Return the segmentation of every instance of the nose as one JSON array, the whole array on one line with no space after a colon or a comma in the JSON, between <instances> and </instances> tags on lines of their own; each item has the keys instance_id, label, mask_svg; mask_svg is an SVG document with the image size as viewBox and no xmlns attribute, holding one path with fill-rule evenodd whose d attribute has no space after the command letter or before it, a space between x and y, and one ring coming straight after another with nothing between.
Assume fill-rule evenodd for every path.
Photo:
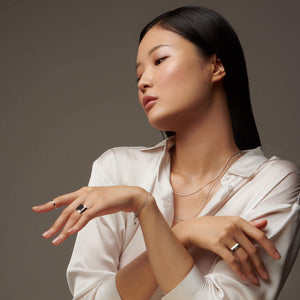
<instances>
[{"instance_id":1,"label":"nose","mask_svg":"<svg viewBox=\"0 0 300 300\"><path fill-rule=\"evenodd\" d=\"M151 74L145 74L145 71L144 73L139 80L138 84L138 88L143 92L148 88L149 88L153 87L153 81L151 76L149 75Z\"/></svg>"}]
</instances>

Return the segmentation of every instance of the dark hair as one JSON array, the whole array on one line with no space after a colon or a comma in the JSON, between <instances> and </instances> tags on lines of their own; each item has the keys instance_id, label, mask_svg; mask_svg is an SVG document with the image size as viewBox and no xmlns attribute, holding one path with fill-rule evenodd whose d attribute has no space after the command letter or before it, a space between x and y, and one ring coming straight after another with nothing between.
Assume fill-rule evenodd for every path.
<instances>
[{"instance_id":1,"label":"dark hair","mask_svg":"<svg viewBox=\"0 0 300 300\"><path fill-rule=\"evenodd\" d=\"M245 150L261 146L259 135L256 126L250 101L250 96L246 64L242 48L239 40L235 32L229 23L218 13L210 9L194 6L185 6L164 13L153 20L144 27L140 33L139 44L147 32L155 25L177 33L196 45L202 55L206 57L215 54L221 61L225 69L226 74L223 80L223 84L227 99L235 141L240 150ZM175 132L169 131L165 131L166 135L170 136L175 134Z\"/></svg>"}]
</instances>

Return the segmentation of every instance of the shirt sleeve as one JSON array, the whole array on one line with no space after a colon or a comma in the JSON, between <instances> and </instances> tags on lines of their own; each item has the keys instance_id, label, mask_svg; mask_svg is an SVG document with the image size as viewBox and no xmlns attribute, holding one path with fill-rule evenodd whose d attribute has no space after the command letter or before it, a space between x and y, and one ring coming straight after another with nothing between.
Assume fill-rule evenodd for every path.
<instances>
[{"instance_id":1,"label":"shirt sleeve","mask_svg":"<svg viewBox=\"0 0 300 300\"><path fill-rule=\"evenodd\" d=\"M67 281L74 300L91 300L89 299L100 300L106 299L115 300L121 299L118 293L115 282L115 277L118 270L119 261L119 257L122 247L123 234L125 226L125 221L123 212L103 216L92 219L77 235L73 252L67 270ZM106 186L113 185L101 168L101 162L104 156L102 154L93 164L88 186Z\"/></svg>"},{"instance_id":2,"label":"shirt sleeve","mask_svg":"<svg viewBox=\"0 0 300 300\"><path fill-rule=\"evenodd\" d=\"M260 279L259 287L249 282L243 282L230 268L221 258L216 258L216 262L209 273L204 277L195 264L192 269L182 281L172 290L161 299L166 300L170 300L189 299L193 300L206 299L238 300L243 299L276 299L286 279L298 252L300 240L299 235L299 204L300 182L299 169L289 173L272 183L272 187L259 199L243 218L247 220L255 220L265 218L269 221L266 232L267 235L275 245L281 254L282 257L278 262L271 257L258 245L257 246L259 253L270 275L270 280L264 280ZM265 182L261 183L266 186Z\"/></svg>"}]
</instances>

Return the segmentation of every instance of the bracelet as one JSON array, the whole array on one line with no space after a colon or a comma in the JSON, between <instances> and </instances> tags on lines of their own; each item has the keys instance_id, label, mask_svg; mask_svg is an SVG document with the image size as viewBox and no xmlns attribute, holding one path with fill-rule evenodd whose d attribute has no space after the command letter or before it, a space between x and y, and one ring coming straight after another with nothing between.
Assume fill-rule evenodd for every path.
<instances>
[{"instance_id":1,"label":"bracelet","mask_svg":"<svg viewBox=\"0 0 300 300\"><path fill-rule=\"evenodd\" d=\"M151 197L151 193L150 192L147 200L142 207L142 208L137 211L134 215L134 220L133 222L135 226L137 223L138 217L141 212L147 205L150 201Z\"/></svg>"}]
</instances>

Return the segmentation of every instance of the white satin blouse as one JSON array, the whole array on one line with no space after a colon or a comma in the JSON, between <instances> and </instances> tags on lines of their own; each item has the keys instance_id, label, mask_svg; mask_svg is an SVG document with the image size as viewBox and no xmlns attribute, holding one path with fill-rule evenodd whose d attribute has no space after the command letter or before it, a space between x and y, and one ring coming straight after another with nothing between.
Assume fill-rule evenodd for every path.
<instances>
[{"instance_id":1,"label":"white satin blouse","mask_svg":"<svg viewBox=\"0 0 300 300\"><path fill-rule=\"evenodd\" d=\"M295 259L299 249L299 206L300 176L298 167L291 162L274 156L269 159L264 156L260 146L254 149L244 150L245 154L232 165L221 179L221 187L208 203L199 216L212 215L236 215L248 220L266 218L268 222L265 232L280 252L282 257L279 261L274 260L259 246L260 255L271 277L268 281L260 279L260 285L256 286L248 282L243 282L220 257L211 252L197 248L189 249L195 263L193 268L175 288L166 295L158 288L150 300L178 300L195 300L226 299L233 300L250 299L276 299ZM67 271L67 280L74 299L94 300L120 300L115 281L116 273L146 250L140 225L133 225L133 213L118 212L114 214L98 217L92 220L78 233L70 262ZM117 147L107 150L93 162L89 186L129 185L139 186L152 193L160 210L170 226L174 218L173 197L170 181L170 157L169 150L174 144L174 137L169 137L152 147Z\"/></svg>"}]
</instances>

